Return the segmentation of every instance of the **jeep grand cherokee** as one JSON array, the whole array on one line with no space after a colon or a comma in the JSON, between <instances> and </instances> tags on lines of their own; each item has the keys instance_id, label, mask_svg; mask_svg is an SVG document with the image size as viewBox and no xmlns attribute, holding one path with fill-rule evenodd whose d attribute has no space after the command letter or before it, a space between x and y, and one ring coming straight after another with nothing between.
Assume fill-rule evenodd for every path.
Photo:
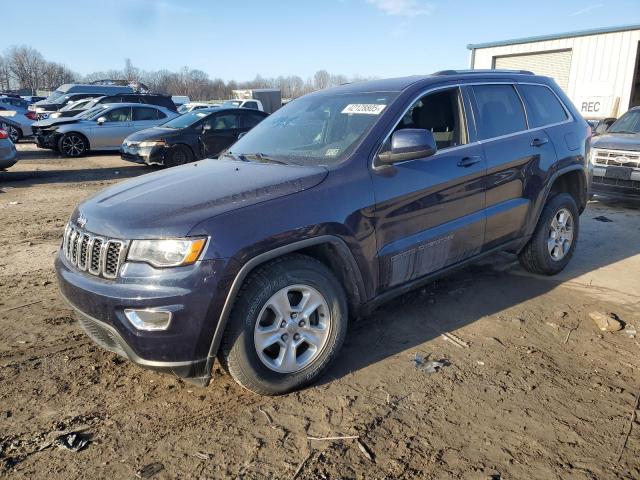
<instances>
[{"instance_id":1,"label":"jeep grand cherokee","mask_svg":"<svg viewBox=\"0 0 640 480\"><path fill-rule=\"evenodd\" d=\"M167 370L199 384L207 385L216 356L239 384L257 393L272 395L291 391L315 381L337 356L346 334L348 319L365 314L381 302L498 250L515 251L526 270L550 276L562 270L572 257L578 237L580 214L586 206L589 177L588 153L590 129L560 88L549 78L518 71L444 72L431 75L372 81L323 90L296 99L260 123L217 160L205 160L125 181L94 195L76 208L67 226L55 265L62 293L79 314L81 325L98 344L143 366Z\"/></svg>"}]
</instances>

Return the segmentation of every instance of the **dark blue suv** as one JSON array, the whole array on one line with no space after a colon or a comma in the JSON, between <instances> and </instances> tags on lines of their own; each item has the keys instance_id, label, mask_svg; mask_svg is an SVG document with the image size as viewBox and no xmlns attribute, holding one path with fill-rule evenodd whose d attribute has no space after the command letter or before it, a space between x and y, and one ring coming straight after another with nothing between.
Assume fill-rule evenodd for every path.
<instances>
[{"instance_id":1,"label":"dark blue suv","mask_svg":"<svg viewBox=\"0 0 640 480\"><path fill-rule=\"evenodd\" d=\"M346 334L348 319L364 315L386 300L500 249L516 253L527 270L549 276L563 269L572 256L578 236L579 216L585 207L590 176L588 157L590 128L552 79L518 71L445 71L430 75L349 84L300 97L264 120L216 160L209 159L125 181L86 200L72 214L55 264L62 293L79 314L81 325L98 344L143 366L170 371L197 384L207 385L216 356L239 384L261 394L281 394L315 381L338 354Z\"/></svg>"}]
</instances>

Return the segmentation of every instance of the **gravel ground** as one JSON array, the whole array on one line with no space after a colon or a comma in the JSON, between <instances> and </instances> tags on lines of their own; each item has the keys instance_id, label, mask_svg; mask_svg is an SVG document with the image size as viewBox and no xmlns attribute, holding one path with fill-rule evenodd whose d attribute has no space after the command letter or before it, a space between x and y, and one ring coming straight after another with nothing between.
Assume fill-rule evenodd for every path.
<instances>
[{"instance_id":1,"label":"gravel ground","mask_svg":"<svg viewBox=\"0 0 640 480\"><path fill-rule=\"evenodd\" d=\"M558 277L542 278L525 273L512 256L503 254L391 302L369 316L351 324L345 347L336 363L318 384L295 394L274 398L259 397L241 389L218 366L213 383L207 388L194 387L168 375L144 370L95 346L83 333L59 295L52 265L64 226L74 206L95 191L150 170L104 154L73 160L61 159L25 143L19 145L22 160L0 177L0 476L35 479L68 478L132 478L138 470L157 461L163 466L153 479L188 478L371 478L640 479L640 423L630 421L640 384L639 340L624 332L601 333L589 317L590 311L613 312L628 325L640 328L640 210L637 205L591 202L582 217L582 235L570 268ZM57 446L51 441L67 431L80 431L89 444L77 453ZM442 360L444 365L435 374L416 367L415 359ZM356 436L360 439L312 440L307 437ZM447 331L469 346L442 339ZM631 426L626 446L621 448Z\"/></svg>"}]
</instances>

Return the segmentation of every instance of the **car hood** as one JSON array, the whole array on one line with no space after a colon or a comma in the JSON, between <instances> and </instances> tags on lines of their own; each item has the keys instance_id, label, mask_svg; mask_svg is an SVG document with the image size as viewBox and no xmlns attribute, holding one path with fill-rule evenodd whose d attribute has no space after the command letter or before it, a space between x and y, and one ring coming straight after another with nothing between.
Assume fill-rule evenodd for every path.
<instances>
[{"instance_id":1,"label":"car hood","mask_svg":"<svg viewBox=\"0 0 640 480\"><path fill-rule=\"evenodd\" d=\"M617 150L640 151L640 134L619 134L614 133L610 134L606 134L596 137L592 141L592 147L596 148Z\"/></svg>"},{"instance_id":2,"label":"car hood","mask_svg":"<svg viewBox=\"0 0 640 480\"><path fill-rule=\"evenodd\" d=\"M76 119L72 117L63 117L61 118L50 118L37 121L33 124L33 127L38 128L44 128L66 124L76 123L82 119Z\"/></svg>"},{"instance_id":3,"label":"car hood","mask_svg":"<svg viewBox=\"0 0 640 480\"><path fill-rule=\"evenodd\" d=\"M170 138L177 135L182 133L185 129L179 129L165 128L158 126L138 131L132 134L127 137L125 141L135 142L139 142L147 140L155 140L159 139Z\"/></svg>"},{"instance_id":4,"label":"car hood","mask_svg":"<svg viewBox=\"0 0 640 480\"><path fill-rule=\"evenodd\" d=\"M78 223L78 217L83 217L81 224L86 220L85 229L95 234L122 239L181 237L187 235L194 226L207 219L226 212L299 192L316 186L326 178L328 171L321 166L298 166L208 159L145 175L120 183L98 193L81 204L72 215L72 222Z\"/></svg>"}]
</instances>

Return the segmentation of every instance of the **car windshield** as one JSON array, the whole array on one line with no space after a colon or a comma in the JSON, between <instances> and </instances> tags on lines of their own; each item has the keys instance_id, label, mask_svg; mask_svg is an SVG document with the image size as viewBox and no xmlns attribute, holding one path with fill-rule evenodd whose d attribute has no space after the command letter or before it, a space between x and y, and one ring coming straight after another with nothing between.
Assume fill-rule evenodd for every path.
<instances>
[{"instance_id":1,"label":"car windshield","mask_svg":"<svg viewBox=\"0 0 640 480\"><path fill-rule=\"evenodd\" d=\"M238 107L240 106L242 102L241 101L237 101L230 100L223 102L222 106L234 107Z\"/></svg>"},{"instance_id":2,"label":"car windshield","mask_svg":"<svg viewBox=\"0 0 640 480\"><path fill-rule=\"evenodd\" d=\"M52 103L56 102L59 98L67 94L66 93L61 91L57 90L53 92L45 99L44 98L44 102L48 103Z\"/></svg>"},{"instance_id":3,"label":"car windshield","mask_svg":"<svg viewBox=\"0 0 640 480\"><path fill-rule=\"evenodd\" d=\"M606 133L625 133L636 134L640 133L640 109L636 110L631 110L626 113L609 127Z\"/></svg>"},{"instance_id":4,"label":"car windshield","mask_svg":"<svg viewBox=\"0 0 640 480\"><path fill-rule=\"evenodd\" d=\"M160 127L176 129L180 129L188 127L210 114L210 112L192 111L193 112L186 113L170 120L160 125L162 126Z\"/></svg>"},{"instance_id":5,"label":"car windshield","mask_svg":"<svg viewBox=\"0 0 640 480\"><path fill-rule=\"evenodd\" d=\"M228 153L237 157L259 154L259 158L271 159L286 163L309 165L329 165L338 163L347 157L376 121L381 113L397 96L396 92L339 94L328 92L303 97L291 102L266 118L238 141Z\"/></svg>"},{"instance_id":6,"label":"car windshield","mask_svg":"<svg viewBox=\"0 0 640 480\"><path fill-rule=\"evenodd\" d=\"M77 118L88 119L90 119L97 118L107 106L105 105L100 105L89 109L81 114L77 115Z\"/></svg>"}]
</instances>

